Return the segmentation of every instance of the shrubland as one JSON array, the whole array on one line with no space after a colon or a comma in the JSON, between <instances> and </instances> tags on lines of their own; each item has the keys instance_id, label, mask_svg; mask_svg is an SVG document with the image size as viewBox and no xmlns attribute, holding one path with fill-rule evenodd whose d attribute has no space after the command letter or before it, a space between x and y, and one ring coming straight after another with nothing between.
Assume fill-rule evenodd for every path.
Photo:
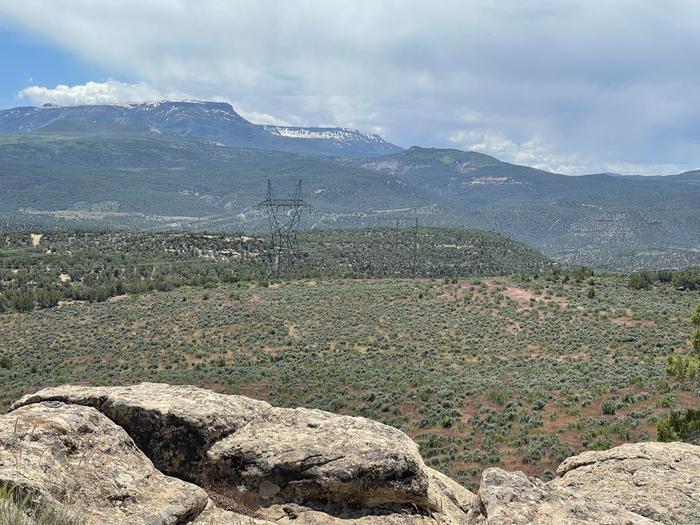
<instances>
[{"instance_id":1,"label":"shrubland","mask_svg":"<svg viewBox=\"0 0 700 525\"><path fill-rule=\"evenodd\" d=\"M261 236L217 233L169 232L73 231L53 230L40 235L27 230L0 233L0 311L28 311L52 307L68 301L102 302L118 296L156 291L167 291L183 286L207 286L244 281L264 281L268 273L266 258L268 246ZM472 230L425 228L416 231L403 229L376 228L360 230L316 230L300 232L299 261L293 270L292 277L377 277L493 275L520 271L535 272L556 268L556 264L532 248L494 233Z\"/></svg>"},{"instance_id":2,"label":"shrubland","mask_svg":"<svg viewBox=\"0 0 700 525\"><path fill-rule=\"evenodd\" d=\"M65 383L120 384L148 381L195 384L228 393L249 395L283 406L304 406L368 417L402 428L419 443L426 462L473 487L483 467L495 465L549 478L560 460L583 449L604 449L622 442L657 439L657 425L672 412L698 407L688 384L667 375L667 357L690 352L692 325L688 315L700 300L700 291L655 278L644 291L628 287L629 276L597 274L585 268L562 269L535 257L535 268L488 276L490 268L460 268L457 256L445 276L410 279L385 272L382 278L354 272L322 272L274 282L244 277L241 261L222 258L222 251L232 249L232 242L216 236L208 246L223 243L210 254L203 245L151 235L87 233L87 247L101 252L83 256L76 243L69 253L50 235L22 253L37 251L32 277L21 276L29 290L50 290L65 269L51 264L43 287L40 279L50 255L74 257L71 269L85 269L69 282L107 282L118 272L139 277L133 281L150 283L156 266L184 279L172 288L147 287L94 302L72 299L48 309L9 310L0 316L0 408L38 387ZM360 260L366 255L362 243L329 243L336 260ZM23 272L20 258L2 269L10 280ZM527 252L505 252L498 257L514 263ZM190 282L190 276L232 275L230 281L219 277ZM436 245L463 246L468 243L440 240Z\"/></svg>"}]
</instances>

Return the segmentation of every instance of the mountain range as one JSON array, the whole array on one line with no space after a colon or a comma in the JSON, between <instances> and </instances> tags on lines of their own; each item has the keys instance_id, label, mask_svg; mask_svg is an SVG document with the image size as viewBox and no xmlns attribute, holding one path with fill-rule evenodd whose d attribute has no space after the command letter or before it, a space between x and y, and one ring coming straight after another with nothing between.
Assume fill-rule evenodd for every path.
<instances>
[{"instance_id":1,"label":"mountain range","mask_svg":"<svg viewBox=\"0 0 700 525\"><path fill-rule=\"evenodd\" d=\"M265 227L266 213L256 205L264 198L268 178L280 197L290 193L301 178L308 207L302 224L308 228L373 226L394 215L418 217L423 226L462 226L497 231L534 246L561 262L615 269L646 267L679 267L700 263L700 171L661 177L636 177L602 174L571 177L504 162L482 153L415 147L404 150L377 137L342 128L289 128L254 124L240 117L229 104L192 102L161 102L112 106L16 108L0 112L0 225L15 227L60 227L71 226L149 228L188 228L255 231Z\"/></svg>"},{"instance_id":2,"label":"mountain range","mask_svg":"<svg viewBox=\"0 0 700 525\"><path fill-rule=\"evenodd\" d=\"M0 111L0 133L65 132L71 133L78 132L99 133L120 131L125 132L146 132L174 137L195 138L212 141L222 145L323 155L340 155L358 157L395 153L401 149L376 135L367 135L351 129L341 128L295 127L254 124L242 117L228 103L192 101L159 101L148 103L109 105L57 106L48 104L41 107L21 107Z\"/></svg>"}]
</instances>

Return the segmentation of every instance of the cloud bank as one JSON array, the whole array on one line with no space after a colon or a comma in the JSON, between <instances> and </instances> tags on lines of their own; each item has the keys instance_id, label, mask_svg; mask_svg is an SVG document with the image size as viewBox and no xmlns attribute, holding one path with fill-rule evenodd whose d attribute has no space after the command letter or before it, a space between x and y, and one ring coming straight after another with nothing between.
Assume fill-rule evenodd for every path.
<instances>
[{"instance_id":1,"label":"cloud bank","mask_svg":"<svg viewBox=\"0 0 700 525\"><path fill-rule=\"evenodd\" d=\"M40 104L48 103L62 105L97 104L114 104L128 102L138 102L170 98L161 92L144 82L130 84L113 80L102 82L89 81L85 84L72 86L58 85L53 88L38 86L31 86L19 91L19 97Z\"/></svg>"},{"instance_id":2,"label":"cloud bank","mask_svg":"<svg viewBox=\"0 0 700 525\"><path fill-rule=\"evenodd\" d=\"M135 1L33 0L0 0L0 19L102 68L115 79L140 79L131 84L114 81L56 88L30 87L21 92L25 99L51 101L163 98L179 93L192 98L226 100L253 120L304 125L343 125L381 134L404 147L413 144L476 149L514 162L525 162L559 172L622 171L630 173L667 172L700 167L700 70L698 66L700 4L687 0L652 2L620 0L614 2L447 0L438 4L415 0L294 1L270 0Z\"/></svg>"}]
</instances>

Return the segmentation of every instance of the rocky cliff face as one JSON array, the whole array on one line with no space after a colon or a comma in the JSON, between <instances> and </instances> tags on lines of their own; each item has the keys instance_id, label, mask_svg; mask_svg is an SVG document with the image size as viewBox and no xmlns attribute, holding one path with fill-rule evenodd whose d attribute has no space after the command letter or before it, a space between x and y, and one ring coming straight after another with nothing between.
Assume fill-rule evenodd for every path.
<instances>
[{"instance_id":1,"label":"rocky cliff face","mask_svg":"<svg viewBox=\"0 0 700 525\"><path fill-rule=\"evenodd\" d=\"M285 409L240 396L227 396L192 387L145 383L136 386L99 388L68 386L46 389L17 401L8 414L0 416L0 482L31 496L37 507L79 516L68 523L129 525L226 524L268 524L278 523L346 525L481 524L607 524L700 523L700 447L682 444L643 443L626 445L604 452L589 452L566 460L558 469L558 478L548 483L495 468L485 470L477 495L425 465L415 444L401 431L363 418L346 417L309 409Z\"/></svg>"}]
</instances>

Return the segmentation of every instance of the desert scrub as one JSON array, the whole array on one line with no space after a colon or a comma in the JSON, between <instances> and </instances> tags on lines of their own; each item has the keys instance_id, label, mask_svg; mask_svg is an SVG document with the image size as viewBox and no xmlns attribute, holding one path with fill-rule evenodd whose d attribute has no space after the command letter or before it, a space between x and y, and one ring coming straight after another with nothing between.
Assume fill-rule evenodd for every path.
<instances>
[{"instance_id":1,"label":"desert scrub","mask_svg":"<svg viewBox=\"0 0 700 525\"><path fill-rule=\"evenodd\" d=\"M258 281L263 288L278 284L265 279L267 272L265 262L266 238L235 233L80 231L59 231L43 234L40 246L33 246L29 231L0 232L0 313L7 311L27 312L36 309L52 308L67 301L103 302L113 297L171 290L184 286L214 287L221 284ZM413 236L405 236L390 229L377 228L360 230L317 230L300 232L299 239L303 256L292 277L320 278L325 277L361 278L406 277L413 274ZM423 228L420 232L415 271L418 276L445 276L446 282L456 282L456 276L510 273L519 270L539 271L551 267L554 263L532 248L494 233L467 229Z\"/></svg>"},{"instance_id":2,"label":"desert scrub","mask_svg":"<svg viewBox=\"0 0 700 525\"><path fill-rule=\"evenodd\" d=\"M672 395L675 409L691 408L692 402L666 374L667 355L687 345L691 327L688 314L700 299L700 291L680 291L670 283L658 283L645 292L628 288L626 276L596 275L596 300L587 298L589 284L562 273L557 277L530 276L526 282L519 277L444 279L302 279L263 286L247 281L214 286L181 286L169 291L143 293L137 301L122 300L97 303L75 303L41 311L1 314L0 347L12 362L11 368L0 368L0 403L3 408L27 391L46 385L83 381L93 384L126 384L145 380L195 384L227 393L252 396L283 406L304 406L372 418L400 428L416 440L432 465L463 480L498 462L536 476L555 469L563 456L594 446L654 438L657 422L668 414ZM615 407L614 414L603 414L604 403Z\"/></svg>"}]
</instances>

